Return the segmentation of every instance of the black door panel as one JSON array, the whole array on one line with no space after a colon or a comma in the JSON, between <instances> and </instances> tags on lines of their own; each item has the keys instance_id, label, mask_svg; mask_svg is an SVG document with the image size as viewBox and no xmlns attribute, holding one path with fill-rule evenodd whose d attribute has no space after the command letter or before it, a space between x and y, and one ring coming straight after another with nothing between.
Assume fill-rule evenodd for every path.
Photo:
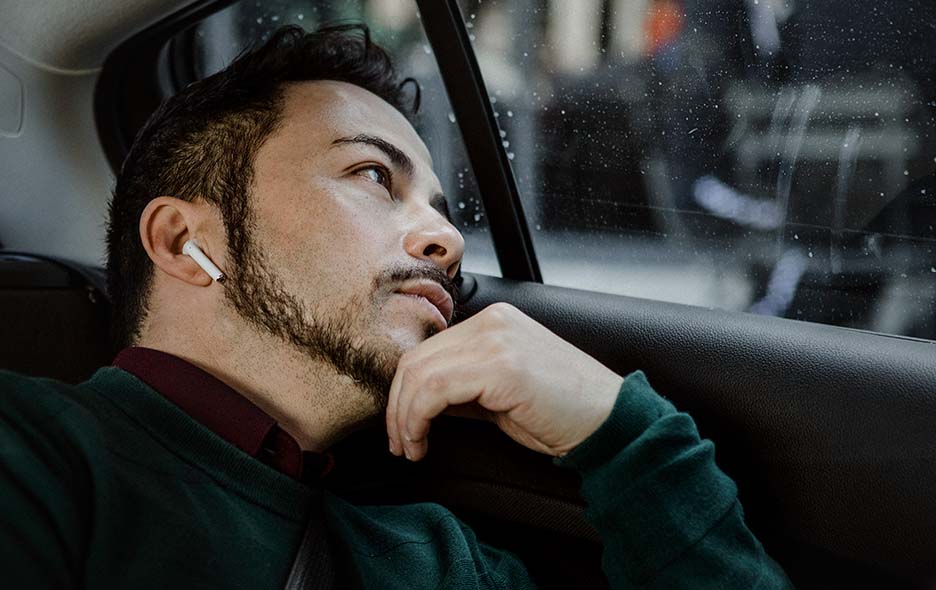
<instances>
[{"instance_id":1,"label":"black door panel","mask_svg":"<svg viewBox=\"0 0 936 590\"><path fill-rule=\"evenodd\" d=\"M751 528L803 587L871 587L907 580L909 588L933 581L936 562L936 347L934 343L761 316L732 313L474 275L478 287L463 311L468 316L497 301L508 301L621 374L642 368L659 391L696 419L702 435L715 441L719 465L737 481Z\"/></svg>"}]
</instances>

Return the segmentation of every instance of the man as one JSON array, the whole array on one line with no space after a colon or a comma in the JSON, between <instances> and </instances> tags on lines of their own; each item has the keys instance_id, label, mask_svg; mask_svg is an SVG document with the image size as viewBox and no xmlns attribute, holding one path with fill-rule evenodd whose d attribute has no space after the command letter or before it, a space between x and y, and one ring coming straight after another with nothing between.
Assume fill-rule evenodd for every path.
<instances>
[{"instance_id":1,"label":"man","mask_svg":"<svg viewBox=\"0 0 936 590\"><path fill-rule=\"evenodd\" d=\"M711 443L700 441L691 420L654 393L642 375L619 376L508 305L494 305L450 328L454 286L464 242L449 220L428 151L404 115L405 92L386 55L360 28L336 27L308 35L288 27L220 73L190 86L161 106L139 135L119 175L110 213L108 270L117 339L125 347L113 363L79 386L0 373L0 493L4 499L3 572L18 587L195 587L282 588L293 570L313 586L392 588L523 588L533 583L516 557L478 542L471 530L438 504L358 508L321 489L325 450L356 429L385 418L390 452L417 461L425 455L431 420L446 411L486 417L519 443L580 471L592 521L604 537L606 574L613 587L779 588L787 581L745 526L733 483L715 467ZM193 244L226 275L217 283L184 245ZM301 543L302 566L292 566Z\"/></svg>"}]
</instances>

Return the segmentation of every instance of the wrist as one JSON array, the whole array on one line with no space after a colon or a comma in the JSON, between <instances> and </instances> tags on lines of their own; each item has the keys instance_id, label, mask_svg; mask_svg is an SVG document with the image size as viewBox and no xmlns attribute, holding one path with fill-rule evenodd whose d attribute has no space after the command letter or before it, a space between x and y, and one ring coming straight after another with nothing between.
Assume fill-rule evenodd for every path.
<instances>
[{"instance_id":1,"label":"wrist","mask_svg":"<svg viewBox=\"0 0 936 590\"><path fill-rule=\"evenodd\" d=\"M664 416L675 413L676 409L666 400L653 390L642 371L635 371L623 379L609 416L599 427L577 445L555 459L557 465L571 467L581 471L588 470L603 463L615 454L638 438L653 423Z\"/></svg>"}]
</instances>

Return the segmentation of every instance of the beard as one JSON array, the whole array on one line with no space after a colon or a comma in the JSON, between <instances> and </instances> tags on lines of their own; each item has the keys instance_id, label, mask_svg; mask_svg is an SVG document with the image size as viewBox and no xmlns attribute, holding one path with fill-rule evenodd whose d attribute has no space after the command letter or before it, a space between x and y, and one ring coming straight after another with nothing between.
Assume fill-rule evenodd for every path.
<instances>
[{"instance_id":1,"label":"beard","mask_svg":"<svg viewBox=\"0 0 936 590\"><path fill-rule=\"evenodd\" d=\"M272 270L265 255L251 235L251 224L245 223L233 231L229 230L228 253L230 261L228 279L224 284L224 298L242 318L259 331L279 338L310 358L327 362L340 374L351 378L359 388L371 398L378 410L385 412L390 388L400 358L405 351L393 342L368 336L369 329L374 329L381 301L381 287L413 279L427 279L439 283L456 301L456 285L443 270L433 264L425 262L385 269L372 280L370 292L356 296L338 310L328 313L318 309L309 311L299 298L289 292L281 278ZM425 328L425 339L438 332L433 324Z\"/></svg>"}]
</instances>

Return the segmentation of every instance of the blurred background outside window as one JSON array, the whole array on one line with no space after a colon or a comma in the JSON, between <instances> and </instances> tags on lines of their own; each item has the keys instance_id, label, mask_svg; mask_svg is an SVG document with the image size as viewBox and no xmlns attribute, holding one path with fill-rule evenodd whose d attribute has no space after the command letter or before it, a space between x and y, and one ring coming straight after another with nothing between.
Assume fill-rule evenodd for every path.
<instances>
[{"instance_id":1,"label":"blurred background outside window","mask_svg":"<svg viewBox=\"0 0 936 590\"><path fill-rule=\"evenodd\" d=\"M936 3L924 0L459 0L519 186L546 283L936 339Z\"/></svg>"},{"instance_id":2,"label":"blurred background outside window","mask_svg":"<svg viewBox=\"0 0 936 590\"><path fill-rule=\"evenodd\" d=\"M936 3L920 0L459 0L522 199L545 283L934 339L936 330ZM414 1L408 0L273 0L239 2L196 26L196 63L203 75L223 67L242 47L287 22L313 29L324 23L363 21L395 56L403 74L417 78L423 90L423 109L417 127L429 147L454 216L467 241L466 271L499 275L483 210L458 129Z\"/></svg>"}]
</instances>

